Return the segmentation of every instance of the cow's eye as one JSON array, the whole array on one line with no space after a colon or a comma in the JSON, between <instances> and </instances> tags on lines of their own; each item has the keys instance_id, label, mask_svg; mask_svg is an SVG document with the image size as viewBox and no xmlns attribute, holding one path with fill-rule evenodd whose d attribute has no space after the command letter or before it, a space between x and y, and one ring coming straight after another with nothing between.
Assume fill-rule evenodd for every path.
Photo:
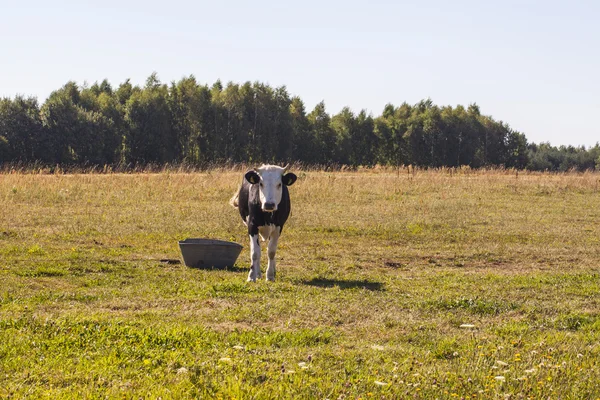
<instances>
[{"instance_id":1,"label":"cow's eye","mask_svg":"<svg viewBox=\"0 0 600 400\"><path fill-rule=\"evenodd\" d=\"M277 188L281 188L282 186L282 185L280 182L277 186Z\"/></svg>"},{"instance_id":2,"label":"cow's eye","mask_svg":"<svg viewBox=\"0 0 600 400\"><path fill-rule=\"evenodd\" d=\"M259 186L260 184L260 187L263 187L264 186L262 182L260 182Z\"/></svg>"}]
</instances>

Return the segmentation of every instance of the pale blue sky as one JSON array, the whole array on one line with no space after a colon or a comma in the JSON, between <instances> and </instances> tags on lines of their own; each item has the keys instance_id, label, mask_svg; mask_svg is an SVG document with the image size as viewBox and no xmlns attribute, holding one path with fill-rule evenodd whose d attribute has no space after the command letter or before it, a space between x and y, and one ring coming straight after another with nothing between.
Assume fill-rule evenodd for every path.
<instances>
[{"instance_id":1,"label":"pale blue sky","mask_svg":"<svg viewBox=\"0 0 600 400\"><path fill-rule=\"evenodd\" d=\"M378 116L387 102L398 105L405 101L412 104L429 97L438 105L479 104L483 113L506 122L535 142L549 141L553 144L593 145L600 140L600 14L600 1L378 1L220 1L103 1L91 6L82 1L31 1L26 2L2 1L0 19L0 96L35 95L42 102L50 93L70 80L92 83L106 78L116 87L128 78L141 86L154 70L164 83L192 74L202 83L260 81L276 86L286 85L290 93L302 97L309 112L318 101L325 100L329 113L336 113L345 105L357 112L363 108Z\"/></svg>"}]
</instances>

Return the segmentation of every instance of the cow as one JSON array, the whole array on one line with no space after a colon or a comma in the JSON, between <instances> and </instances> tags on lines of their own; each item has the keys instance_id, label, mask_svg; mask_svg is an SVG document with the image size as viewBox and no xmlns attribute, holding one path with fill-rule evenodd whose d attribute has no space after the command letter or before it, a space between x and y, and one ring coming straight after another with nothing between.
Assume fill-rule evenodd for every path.
<instances>
[{"instance_id":1,"label":"cow","mask_svg":"<svg viewBox=\"0 0 600 400\"><path fill-rule=\"evenodd\" d=\"M238 208L241 217L248 230L250 241L251 265L247 281L254 282L262 277L260 267L261 247L258 239L259 235L263 241L268 240L268 267L266 273L266 281L275 281L275 258L278 241L284 225L288 218L291 210L291 203L288 188L296 181L297 177L294 173L286 173L290 164L283 167L272 165L263 165L258 168L247 171L245 174L238 192L231 198L230 203L233 207Z\"/></svg>"}]
</instances>

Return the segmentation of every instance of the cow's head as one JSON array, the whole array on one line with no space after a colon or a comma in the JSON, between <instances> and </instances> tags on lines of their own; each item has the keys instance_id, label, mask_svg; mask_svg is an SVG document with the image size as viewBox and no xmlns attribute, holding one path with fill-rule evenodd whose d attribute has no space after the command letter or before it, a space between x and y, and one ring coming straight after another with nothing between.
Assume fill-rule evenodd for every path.
<instances>
[{"instance_id":1,"label":"cow's head","mask_svg":"<svg viewBox=\"0 0 600 400\"><path fill-rule=\"evenodd\" d=\"M268 212L272 212L276 211L281 200L282 196L282 185L290 186L296 181L297 177L294 173L286 173L289 164L284 167L269 165L263 165L259 168L248 171L245 175L245 179L252 184L258 184L260 201L262 210Z\"/></svg>"}]
</instances>

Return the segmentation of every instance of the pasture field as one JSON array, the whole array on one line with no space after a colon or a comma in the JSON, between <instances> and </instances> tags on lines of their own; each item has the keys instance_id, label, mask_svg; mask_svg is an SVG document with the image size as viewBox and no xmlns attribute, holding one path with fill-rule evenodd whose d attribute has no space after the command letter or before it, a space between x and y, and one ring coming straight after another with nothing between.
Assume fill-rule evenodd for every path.
<instances>
[{"instance_id":1,"label":"pasture field","mask_svg":"<svg viewBox=\"0 0 600 400\"><path fill-rule=\"evenodd\" d=\"M249 263L248 238L240 217L228 203L241 181L242 171L216 170L200 173L38 175L17 173L0 175L0 398L148 398L273 399L522 398L599 399L600 393L600 175L595 173L551 175L504 171L418 171L414 174L382 170L343 172L296 171L299 179L291 188L292 214L279 241L277 282L246 283ZM236 241L245 245L236 267L226 270L197 270L159 260L180 258L177 241L187 237L208 237ZM262 271L267 267L263 248Z\"/></svg>"}]
</instances>

